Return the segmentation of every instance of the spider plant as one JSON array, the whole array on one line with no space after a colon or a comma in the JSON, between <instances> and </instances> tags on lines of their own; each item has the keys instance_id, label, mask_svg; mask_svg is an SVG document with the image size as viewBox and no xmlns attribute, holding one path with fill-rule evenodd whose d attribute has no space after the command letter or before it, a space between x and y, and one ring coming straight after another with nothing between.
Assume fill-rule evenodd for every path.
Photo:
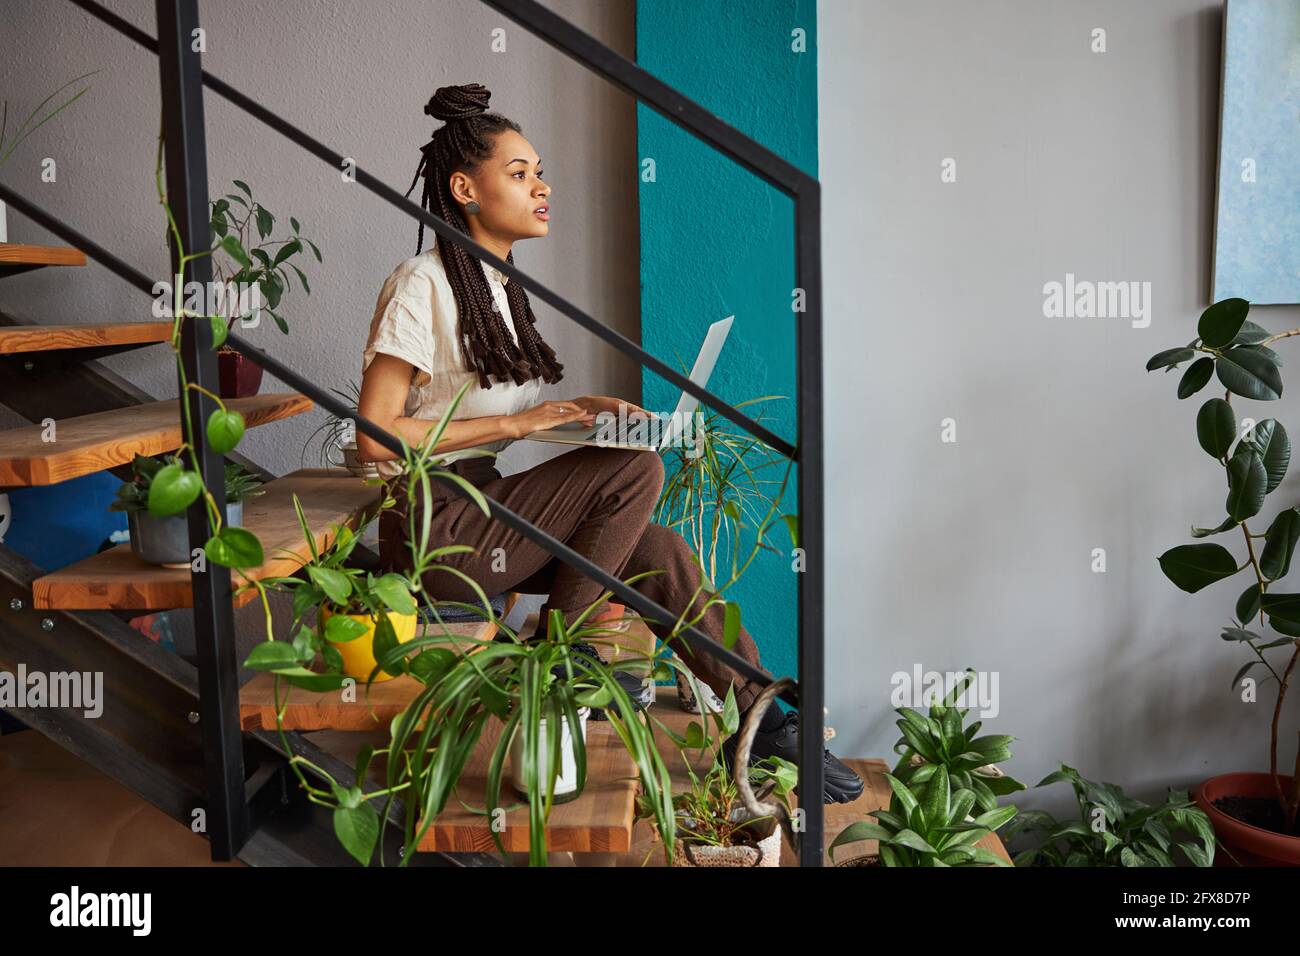
<instances>
[{"instance_id":1,"label":"spider plant","mask_svg":"<svg viewBox=\"0 0 1300 956\"><path fill-rule=\"evenodd\" d=\"M303 446L300 458L300 467L305 467L308 450L322 433L319 444L318 464L321 468L338 467L342 463L332 458L332 452L355 440L355 421L351 419L340 419L330 413L327 420L320 424L308 437ZM349 408L354 409L358 408L360 400L360 385L353 380L348 382L345 392L331 387L330 391L347 403Z\"/></svg>"},{"instance_id":2,"label":"spider plant","mask_svg":"<svg viewBox=\"0 0 1300 956\"><path fill-rule=\"evenodd\" d=\"M793 464L760 438L728 428L726 419L712 411L697 413L693 443L672 446L665 452L665 482L654 520L677 531L691 544L710 580L717 579L719 542L738 537L741 529L751 526L764 508L775 507L780 501ZM759 474L784 462L786 466L785 476L778 479ZM797 535L797 515L782 514L793 541ZM737 409L785 396L764 396L737 403ZM763 549L779 553L779 549L764 542L761 534L756 543ZM737 575L738 548L732 550L732 577ZM763 414L754 418L761 423Z\"/></svg>"}]
</instances>

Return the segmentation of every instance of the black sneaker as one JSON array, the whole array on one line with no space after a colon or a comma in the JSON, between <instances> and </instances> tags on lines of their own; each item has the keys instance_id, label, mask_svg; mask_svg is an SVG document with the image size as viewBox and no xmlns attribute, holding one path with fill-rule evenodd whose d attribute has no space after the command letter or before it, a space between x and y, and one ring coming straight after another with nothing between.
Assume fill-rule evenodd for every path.
<instances>
[{"instance_id":1,"label":"black sneaker","mask_svg":"<svg viewBox=\"0 0 1300 956\"><path fill-rule=\"evenodd\" d=\"M786 712L782 725L771 731L757 730L752 744L749 762L751 766L766 757L777 756L797 766L799 761L798 711ZM864 791L865 783L859 775L824 748L823 753L824 803L846 803L857 799ZM739 732L724 741L722 750L728 771L734 774L734 760Z\"/></svg>"},{"instance_id":2,"label":"black sneaker","mask_svg":"<svg viewBox=\"0 0 1300 956\"><path fill-rule=\"evenodd\" d=\"M614 671L615 679L630 697L634 706L641 710L648 708L655 700L656 694L654 681L622 670ZM606 720L605 708L593 707L590 716L591 720ZM610 707L618 706L611 700Z\"/></svg>"}]
</instances>

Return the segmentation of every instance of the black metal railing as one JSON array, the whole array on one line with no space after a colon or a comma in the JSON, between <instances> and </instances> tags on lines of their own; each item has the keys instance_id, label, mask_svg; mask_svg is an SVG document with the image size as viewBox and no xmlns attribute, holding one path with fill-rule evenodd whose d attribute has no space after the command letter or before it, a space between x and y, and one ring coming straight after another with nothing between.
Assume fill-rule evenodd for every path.
<instances>
[{"instance_id":1,"label":"black metal railing","mask_svg":"<svg viewBox=\"0 0 1300 956\"><path fill-rule=\"evenodd\" d=\"M570 319L681 388L800 465L797 500L803 569L798 576L798 684L783 697L800 710L800 864L819 867L823 861L824 557L820 217L820 185L813 178L533 0L481 0L791 196L795 209L795 283L805 307L796 315L797 446L785 441L528 275L357 167L355 181L515 280ZM158 56L162 96L167 192L184 245L191 250L211 247L202 92L205 85L339 170L346 158L205 71L192 41L199 27L197 0L155 0L159 35L158 41L91 0L69 1ZM249 836L238 708L238 675L229 574L192 572L204 743L209 795L208 830L214 860L232 859ZM598 582L643 615L674 621L678 617L501 504L488 497L492 516ZM354 419L359 430L394 453L402 453L399 439L282 363L232 334L227 343L338 417ZM1 185L0 198L152 296L154 283L122 260ZM183 321L181 351L185 378L215 393L217 374L209 323ZM693 651L713 656L748 678L767 685L771 678L692 626L680 636ZM201 476L209 488L222 486L222 458L208 447L202 427L193 429ZM216 406L209 396L191 389L185 396L193 421L204 422ZM188 512L191 543L210 538L206 508L196 505ZM189 281L210 282L210 258L192 259ZM453 480L436 478L459 495L465 492ZM224 495L214 496L224 513Z\"/></svg>"}]
</instances>

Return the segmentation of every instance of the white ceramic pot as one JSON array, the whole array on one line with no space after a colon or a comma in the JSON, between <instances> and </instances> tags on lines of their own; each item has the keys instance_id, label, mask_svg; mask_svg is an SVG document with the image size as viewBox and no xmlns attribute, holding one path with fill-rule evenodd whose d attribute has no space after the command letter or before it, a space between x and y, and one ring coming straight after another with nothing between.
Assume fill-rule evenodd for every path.
<instances>
[{"instance_id":1,"label":"white ceramic pot","mask_svg":"<svg viewBox=\"0 0 1300 956\"><path fill-rule=\"evenodd\" d=\"M8 242L7 235L6 212L6 204L0 200L0 243L4 243Z\"/></svg>"},{"instance_id":2,"label":"white ceramic pot","mask_svg":"<svg viewBox=\"0 0 1300 956\"><path fill-rule=\"evenodd\" d=\"M558 802L578 796L576 759L569 721L562 721L560 771L555 781L554 800ZM527 797L528 791L523 772L523 735L520 728L516 726L516 731L510 745L511 781L513 787L522 796ZM541 718L538 753L539 766L546 767L550 758L547 749L547 719ZM591 709L584 707L578 710L580 731L585 744L587 720Z\"/></svg>"},{"instance_id":3,"label":"white ceramic pot","mask_svg":"<svg viewBox=\"0 0 1300 956\"><path fill-rule=\"evenodd\" d=\"M352 442L339 447L343 454L342 464L349 472L358 477L365 478L376 478L381 477L374 463L361 461L359 457L356 443Z\"/></svg>"}]
</instances>

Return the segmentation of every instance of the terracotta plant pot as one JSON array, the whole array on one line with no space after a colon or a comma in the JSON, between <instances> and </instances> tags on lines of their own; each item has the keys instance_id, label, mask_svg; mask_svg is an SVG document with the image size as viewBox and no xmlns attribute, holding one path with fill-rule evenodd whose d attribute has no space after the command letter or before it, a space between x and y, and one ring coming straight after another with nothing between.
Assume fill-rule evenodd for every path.
<instances>
[{"instance_id":1,"label":"terracotta plant pot","mask_svg":"<svg viewBox=\"0 0 1300 956\"><path fill-rule=\"evenodd\" d=\"M1224 798L1237 797L1275 800L1276 792L1271 776L1266 773L1230 773L1211 778L1198 785L1193 794L1196 804L1210 817L1216 836L1232 856L1220 850L1216 855L1216 864L1232 867L1234 857L1241 866L1300 866L1300 836L1292 836L1250 824L1230 815L1215 805L1215 801ZM1292 777L1280 776L1284 790L1290 789Z\"/></svg>"},{"instance_id":2,"label":"terracotta plant pot","mask_svg":"<svg viewBox=\"0 0 1300 956\"><path fill-rule=\"evenodd\" d=\"M219 372L219 393L222 398L238 398L249 397L257 394L263 377L263 368L235 350L222 347L217 353Z\"/></svg>"}]
</instances>

